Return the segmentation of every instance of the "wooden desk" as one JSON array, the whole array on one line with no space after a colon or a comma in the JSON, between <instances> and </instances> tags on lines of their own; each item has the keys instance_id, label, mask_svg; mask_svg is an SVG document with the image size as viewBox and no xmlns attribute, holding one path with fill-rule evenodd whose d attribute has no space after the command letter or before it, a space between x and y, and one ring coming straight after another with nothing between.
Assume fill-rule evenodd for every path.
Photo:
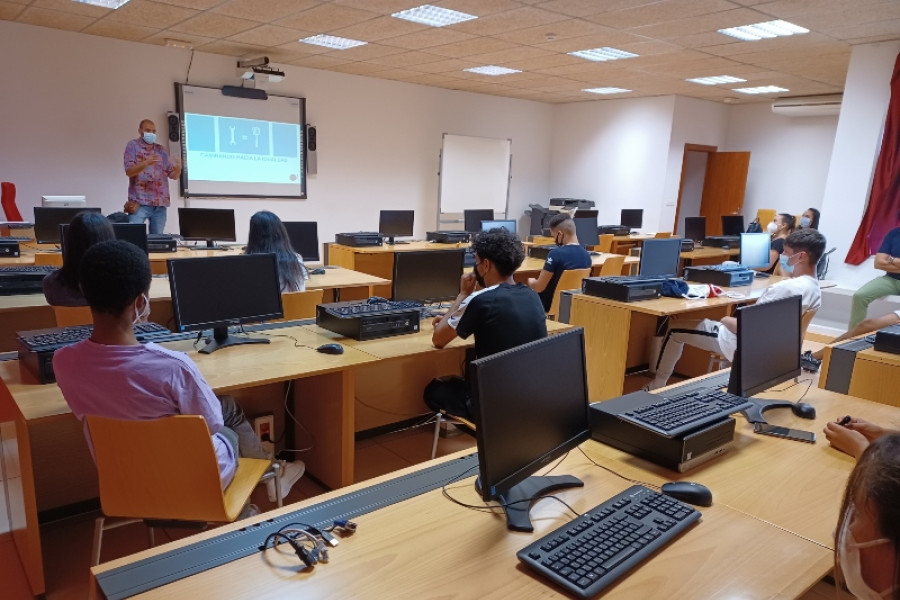
<instances>
[{"instance_id":1,"label":"wooden desk","mask_svg":"<svg viewBox=\"0 0 900 600\"><path fill-rule=\"evenodd\" d=\"M545 264L545 260L533 257L527 256L520 267L516 271L514 276L517 281L525 282L530 277L537 277ZM595 276L599 275L600 269L607 259L616 255L613 253L600 253L596 255L591 255L591 275ZM632 271L640 261L638 257L627 256L622 268L622 274L626 275L631 273Z\"/></svg>"},{"instance_id":2,"label":"wooden desk","mask_svg":"<svg viewBox=\"0 0 900 600\"><path fill-rule=\"evenodd\" d=\"M645 240L655 238L655 233L644 233L642 234L632 234L628 235L614 236L610 252L618 254L627 254L630 249L634 247L640 247Z\"/></svg>"},{"instance_id":3,"label":"wooden desk","mask_svg":"<svg viewBox=\"0 0 900 600\"><path fill-rule=\"evenodd\" d=\"M682 273L685 267L690 266L715 265L721 264L727 260L736 260L740 253L740 248L731 248L727 249L711 247L699 247L691 251L685 252L681 252L680 256L681 260L679 273Z\"/></svg>"},{"instance_id":4,"label":"wooden desk","mask_svg":"<svg viewBox=\"0 0 900 600\"><path fill-rule=\"evenodd\" d=\"M900 398L896 392L900 387L900 355L877 351L872 347L857 353L853 365L848 393L857 397L893 406L900 406ZM819 386L824 389L831 363L832 347L826 347L819 380Z\"/></svg>"},{"instance_id":5,"label":"wooden desk","mask_svg":"<svg viewBox=\"0 0 900 600\"><path fill-rule=\"evenodd\" d=\"M694 300L664 297L658 299L628 303L581 294L573 295L569 324L584 327L588 370L589 397L592 403L622 395L626 370L648 363L649 340L661 325L661 319L675 316L693 319L720 319L729 314L733 305L755 301L766 287L781 279L776 276L765 279L755 279L752 285L726 289L745 295L741 298L720 297ZM690 375L705 374L710 354L687 345L677 371Z\"/></svg>"}]
</instances>

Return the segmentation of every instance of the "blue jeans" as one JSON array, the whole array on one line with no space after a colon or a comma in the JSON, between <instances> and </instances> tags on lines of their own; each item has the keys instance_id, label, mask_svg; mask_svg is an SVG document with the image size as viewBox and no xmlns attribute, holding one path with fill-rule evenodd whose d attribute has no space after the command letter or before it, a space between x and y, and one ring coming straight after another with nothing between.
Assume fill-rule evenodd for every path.
<instances>
[{"instance_id":1,"label":"blue jeans","mask_svg":"<svg viewBox=\"0 0 900 600\"><path fill-rule=\"evenodd\" d=\"M166 225L167 215L167 207L163 206L151 206L142 204L135 213L129 215L129 223L142 223L146 220L149 220L149 234L162 234Z\"/></svg>"}]
</instances>

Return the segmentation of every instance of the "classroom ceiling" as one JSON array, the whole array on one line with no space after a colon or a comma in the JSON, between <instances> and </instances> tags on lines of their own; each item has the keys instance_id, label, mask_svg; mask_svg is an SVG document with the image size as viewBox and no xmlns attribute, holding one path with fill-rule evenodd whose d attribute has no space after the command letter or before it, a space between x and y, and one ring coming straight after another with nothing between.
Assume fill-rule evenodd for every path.
<instances>
[{"instance_id":1,"label":"classroom ceiling","mask_svg":"<svg viewBox=\"0 0 900 600\"><path fill-rule=\"evenodd\" d=\"M131 0L115 11L69 0L0 0L0 19L158 45L174 40L189 42L195 50L237 57L268 55L275 66L292 65L494 95L557 103L613 98L676 95L723 101L732 97L743 103L789 97L839 93L843 91L852 45L900 39L900 1L891 0L430 0L430 4L475 15L479 18L439 29L391 17L392 13L421 5L413 0ZM769 21L779 18L809 29L810 33L746 43L716 32L720 29ZM607 46L639 55L633 58L606 62L593 62L572 56L568 52ZM354 48L338 51L297 41L318 34L328 34L369 42ZM688 78L729 75L746 79L747 83L707 86L684 81ZM788 89L785 93L754 96L733 92L732 88L770 85ZM494 64L522 72L499 76L479 75L462 69ZM612 86L633 91L601 97L582 89Z\"/></svg>"}]
</instances>

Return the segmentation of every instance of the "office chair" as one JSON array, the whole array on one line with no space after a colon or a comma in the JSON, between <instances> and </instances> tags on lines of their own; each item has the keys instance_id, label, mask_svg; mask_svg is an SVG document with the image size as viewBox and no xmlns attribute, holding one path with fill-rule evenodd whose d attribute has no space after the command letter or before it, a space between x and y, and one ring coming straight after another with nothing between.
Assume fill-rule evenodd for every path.
<instances>
[{"instance_id":1,"label":"office chair","mask_svg":"<svg viewBox=\"0 0 900 600\"><path fill-rule=\"evenodd\" d=\"M49 266L62 267L63 263L63 258L62 253L43 252L39 252L34 255L34 262L35 266Z\"/></svg>"},{"instance_id":2,"label":"office chair","mask_svg":"<svg viewBox=\"0 0 900 600\"><path fill-rule=\"evenodd\" d=\"M24 221L16 205L16 185L10 182L2 182L0 185L0 204L8 221Z\"/></svg>"},{"instance_id":3,"label":"office chair","mask_svg":"<svg viewBox=\"0 0 900 600\"><path fill-rule=\"evenodd\" d=\"M758 209L756 218L761 227L764 233L769 222L773 220L776 214L776 209Z\"/></svg>"},{"instance_id":4,"label":"office chair","mask_svg":"<svg viewBox=\"0 0 900 600\"><path fill-rule=\"evenodd\" d=\"M837 250L835 246L824 253L820 259L816 266L817 275L817 279L821 280L824 279L828 271L830 260L830 255Z\"/></svg>"},{"instance_id":5,"label":"office chair","mask_svg":"<svg viewBox=\"0 0 900 600\"><path fill-rule=\"evenodd\" d=\"M672 232L657 232L654 234L654 238L661 239L671 238L672 236Z\"/></svg>"},{"instance_id":6,"label":"office chair","mask_svg":"<svg viewBox=\"0 0 900 600\"><path fill-rule=\"evenodd\" d=\"M92 316L89 306L83 306L73 307L67 306L52 306L57 327L63 327L92 324Z\"/></svg>"},{"instance_id":7,"label":"office chair","mask_svg":"<svg viewBox=\"0 0 900 600\"><path fill-rule=\"evenodd\" d=\"M562 291L572 289L581 289L583 279L590 276L591 268L579 269L564 270L559 279L554 294L551 306L547 314L548 318L555 319L558 314L559 310L560 295Z\"/></svg>"},{"instance_id":8,"label":"office chair","mask_svg":"<svg viewBox=\"0 0 900 600\"><path fill-rule=\"evenodd\" d=\"M601 234L599 237L599 244L596 249L602 253L610 253L612 250L612 246L615 235L613 234Z\"/></svg>"},{"instance_id":9,"label":"office chair","mask_svg":"<svg viewBox=\"0 0 900 600\"><path fill-rule=\"evenodd\" d=\"M441 424L445 422L463 427L468 429L470 433L474 434L476 427L474 423L462 417L451 415L444 410L441 410L434 415L435 422L434 437L431 455L431 459L435 459L440 433Z\"/></svg>"},{"instance_id":10,"label":"office chair","mask_svg":"<svg viewBox=\"0 0 900 600\"><path fill-rule=\"evenodd\" d=\"M153 546L153 528L176 522L201 528L210 522L232 522L237 519L255 487L267 474L272 464L269 460L240 458L234 478L223 492L215 451L205 419L199 415L178 415L152 420L123 420L87 415L86 420L93 445L99 478L102 515L96 519L91 565L99 564L103 531L144 520ZM280 487L280 470L276 466L274 475L278 506L282 505ZM108 525L105 519L114 517L120 520Z\"/></svg>"},{"instance_id":11,"label":"office chair","mask_svg":"<svg viewBox=\"0 0 900 600\"><path fill-rule=\"evenodd\" d=\"M602 276L622 275L622 270L626 256L622 255L616 255L605 258L606 259L601 266L599 275Z\"/></svg>"},{"instance_id":12,"label":"office chair","mask_svg":"<svg viewBox=\"0 0 900 600\"><path fill-rule=\"evenodd\" d=\"M316 306L322 303L323 299L324 290L318 289L316 290L308 290L300 292L288 292L282 293L282 298L284 317L278 321L285 321L312 318L316 317Z\"/></svg>"}]
</instances>

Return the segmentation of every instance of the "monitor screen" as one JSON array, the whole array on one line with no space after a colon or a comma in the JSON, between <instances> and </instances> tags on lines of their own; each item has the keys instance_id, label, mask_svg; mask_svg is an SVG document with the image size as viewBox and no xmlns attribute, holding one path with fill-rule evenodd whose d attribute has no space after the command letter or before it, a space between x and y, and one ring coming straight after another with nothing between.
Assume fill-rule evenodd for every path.
<instances>
[{"instance_id":1,"label":"monitor screen","mask_svg":"<svg viewBox=\"0 0 900 600\"><path fill-rule=\"evenodd\" d=\"M732 364L728 389L729 393L749 397L797 376L801 373L800 358L802 341L801 335L802 296L793 296L784 299L737 308L737 347Z\"/></svg>"},{"instance_id":2,"label":"monitor screen","mask_svg":"<svg viewBox=\"0 0 900 600\"><path fill-rule=\"evenodd\" d=\"M410 210L381 210L379 221L379 232L390 239L393 244L393 238L403 236L412 236L414 229L414 211Z\"/></svg>"},{"instance_id":3,"label":"monitor screen","mask_svg":"<svg viewBox=\"0 0 900 600\"><path fill-rule=\"evenodd\" d=\"M706 239L706 217L699 216L697 217L685 217L684 236L687 239L693 240L695 242L700 242Z\"/></svg>"},{"instance_id":4,"label":"monitor screen","mask_svg":"<svg viewBox=\"0 0 900 600\"><path fill-rule=\"evenodd\" d=\"M231 340L218 346L226 346L254 338L228 338L227 326L283 318L283 313L279 279L275 254L245 254L224 257L189 258L167 261L168 274L175 320L178 331L195 331L213 328L216 342Z\"/></svg>"},{"instance_id":5,"label":"monitor screen","mask_svg":"<svg viewBox=\"0 0 900 600\"><path fill-rule=\"evenodd\" d=\"M464 230L471 233L476 233L481 231L481 221L489 221L494 219L494 213L492 209L474 209L472 210L464 210Z\"/></svg>"},{"instance_id":6,"label":"monitor screen","mask_svg":"<svg viewBox=\"0 0 900 600\"><path fill-rule=\"evenodd\" d=\"M739 260L740 264L748 268L754 269L763 267L768 268L771 262L770 256L771 238L768 233L742 233L740 236L740 255Z\"/></svg>"},{"instance_id":7,"label":"monitor screen","mask_svg":"<svg viewBox=\"0 0 900 600\"><path fill-rule=\"evenodd\" d=\"M460 291L460 279L462 275L466 249L455 249L453 250L432 250L395 253L392 283L393 287L392 300L409 300L426 302L450 300L456 298Z\"/></svg>"},{"instance_id":8,"label":"monitor screen","mask_svg":"<svg viewBox=\"0 0 900 600\"><path fill-rule=\"evenodd\" d=\"M643 276L656 277L670 277L677 276L680 258L682 238L662 238L644 240L640 255L639 275Z\"/></svg>"},{"instance_id":9,"label":"monitor screen","mask_svg":"<svg viewBox=\"0 0 900 600\"><path fill-rule=\"evenodd\" d=\"M57 207L34 207L34 221L35 239L38 244L61 244L60 227L61 224L68 224L80 212L85 211L101 213L101 208Z\"/></svg>"},{"instance_id":10,"label":"monitor screen","mask_svg":"<svg viewBox=\"0 0 900 600\"><path fill-rule=\"evenodd\" d=\"M483 220L481 223L481 231L488 231L497 228L502 228L516 235L516 220Z\"/></svg>"},{"instance_id":11,"label":"monitor screen","mask_svg":"<svg viewBox=\"0 0 900 600\"><path fill-rule=\"evenodd\" d=\"M490 500L509 495L513 487L590 437L583 328L576 328L472 362L473 409L475 418L480 478L479 483L482 499Z\"/></svg>"},{"instance_id":12,"label":"monitor screen","mask_svg":"<svg viewBox=\"0 0 900 600\"><path fill-rule=\"evenodd\" d=\"M626 226L632 229L640 229L642 226L643 209L621 209L621 225Z\"/></svg>"},{"instance_id":13,"label":"monitor screen","mask_svg":"<svg viewBox=\"0 0 900 600\"><path fill-rule=\"evenodd\" d=\"M187 240L207 240L207 247L213 247L213 240L228 241L236 241L235 226L235 217L233 209L187 208L178 208L178 212L180 235Z\"/></svg>"},{"instance_id":14,"label":"monitor screen","mask_svg":"<svg viewBox=\"0 0 900 600\"><path fill-rule=\"evenodd\" d=\"M283 222L293 248L306 262L316 262L320 261L319 244L317 230L317 222Z\"/></svg>"},{"instance_id":15,"label":"monitor screen","mask_svg":"<svg viewBox=\"0 0 900 600\"><path fill-rule=\"evenodd\" d=\"M592 218L585 218L577 217L573 219L575 225L577 237L580 245L584 247L591 246L595 246L599 244L598 222L596 217Z\"/></svg>"},{"instance_id":16,"label":"monitor screen","mask_svg":"<svg viewBox=\"0 0 900 600\"><path fill-rule=\"evenodd\" d=\"M41 205L47 207L80 207L82 208L86 206L86 197L82 195L60 196L54 196L46 195L41 197Z\"/></svg>"},{"instance_id":17,"label":"monitor screen","mask_svg":"<svg viewBox=\"0 0 900 600\"><path fill-rule=\"evenodd\" d=\"M722 230L722 234L726 236L737 236L744 232L744 223L742 215L721 215Z\"/></svg>"},{"instance_id":18,"label":"monitor screen","mask_svg":"<svg viewBox=\"0 0 900 600\"><path fill-rule=\"evenodd\" d=\"M144 223L113 223L112 226L115 233L116 239L127 241L135 245L146 253L148 252L147 245L147 225Z\"/></svg>"}]
</instances>

